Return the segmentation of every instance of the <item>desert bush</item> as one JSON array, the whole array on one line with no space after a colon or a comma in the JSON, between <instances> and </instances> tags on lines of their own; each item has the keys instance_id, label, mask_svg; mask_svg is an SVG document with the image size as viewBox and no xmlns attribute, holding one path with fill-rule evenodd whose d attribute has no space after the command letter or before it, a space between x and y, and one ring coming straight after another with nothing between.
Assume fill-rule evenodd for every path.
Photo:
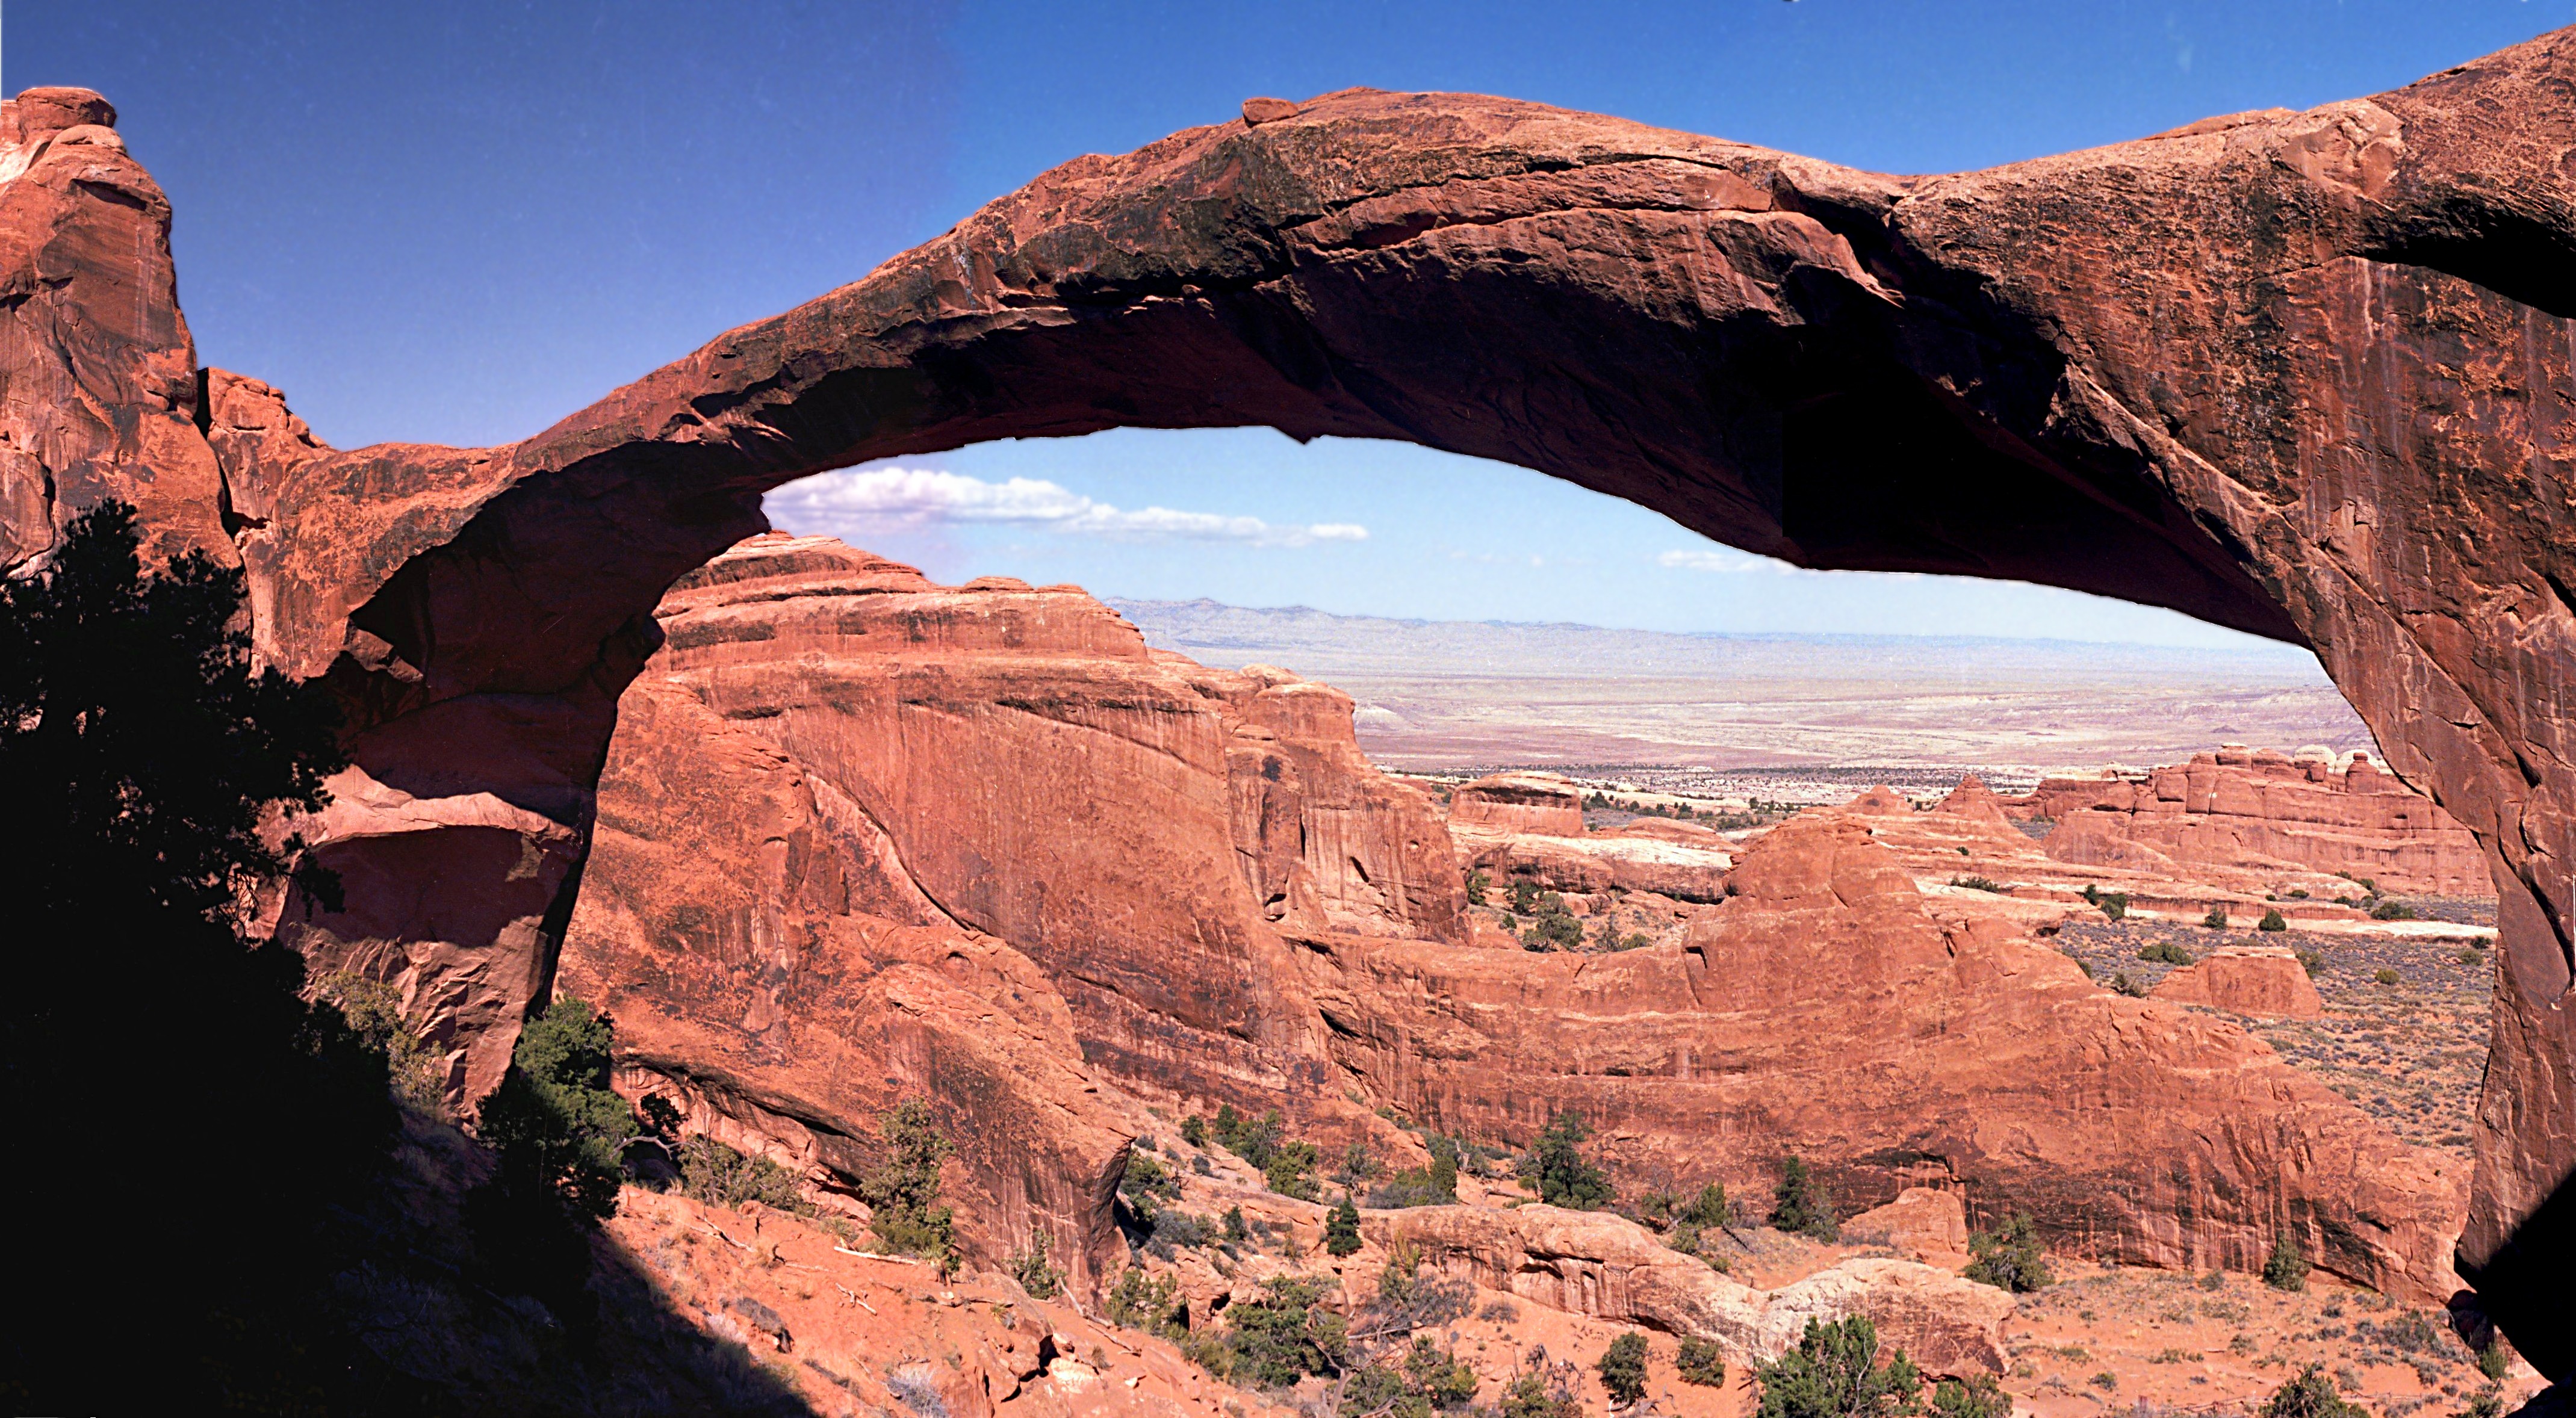
<instances>
[{"instance_id":1,"label":"desert bush","mask_svg":"<svg viewBox=\"0 0 2576 1418\"><path fill-rule=\"evenodd\" d=\"M2096 1372L2087 1382L2108 1392L2116 1391L2119 1382L2117 1374L2107 1370Z\"/></svg>"},{"instance_id":2,"label":"desert bush","mask_svg":"<svg viewBox=\"0 0 2576 1418\"><path fill-rule=\"evenodd\" d=\"M1221 1218L1222 1232L1225 1241L1230 1244L1241 1244L1249 1241L1251 1233L1248 1223L1240 1206L1234 1205L1228 1208Z\"/></svg>"},{"instance_id":3,"label":"desert bush","mask_svg":"<svg viewBox=\"0 0 2576 1418\"><path fill-rule=\"evenodd\" d=\"M525 1025L501 1085L483 1101L477 1135L495 1151L511 1186L532 1183L551 1190L576 1212L601 1219L613 1213L623 1177L622 1146L639 1131L631 1106L608 1086L614 1035L611 1021L577 998L561 997Z\"/></svg>"},{"instance_id":4,"label":"desert bush","mask_svg":"<svg viewBox=\"0 0 2576 1418\"><path fill-rule=\"evenodd\" d=\"M2510 1370L2510 1360L2501 1337L2492 1338L2485 1347L2478 1351L2476 1362L2480 1373L2491 1381L2501 1381Z\"/></svg>"},{"instance_id":5,"label":"desert bush","mask_svg":"<svg viewBox=\"0 0 2576 1418\"><path fill-rule=\"evenodd\" d=\"M1615 1337L1596 1364L1604 1389L1618 1406L1632 1406L1645 1395L1647 1343L1642 1333L1632 1330Z\"/></svg>"},{"instance_id":6,"label":"desert bush","mask_svg":"<svg viewBox=\"0 0 2576 1418\"><path fill-rule=\"evenodd\" d=\"M1050 1240L1047 1232L1041 1229L1032 1232L1029 1249L1010 1257L1009 1272L1033 1300L1050 1300L1062 1291L1063 1273L1049 1263Z\"/></svg>"},{"instance_id":7,"label":"desert bush","mask_svg":"<svg viewBox=\"0 0 2576 1418\"><path fill-rule=\"evenodd\" d=\"M1186 1302L1179 1292L1177 1276L1168 1273L1150 1277L1143 1269L1132 1267L1122 1273L1105 1298L1103 1310L1112 1323L1169 1340L1177 1340L1187 1333Z\"/></svg>"},{"instance_id":8,"label":"desert bush","mask_svg":"<svg viewBox=\"0 0 2576 1418\"><path fill-rule=\"evenodd\" d=\"M1415 1338L1400 1361L1375 1363L1353 1370L1344 1384L1336 1412L1342 1418L1383 1414L1390 1418L1427 1418L1431 1413L1461 1410L1472 1401L1479 1382L1473 1369L1427 1338Z\"/></svg>"},{"instance_id":9,"label":"desert bush","mask_svg":"<svg viewBox=\"0 0 2576 1418\"><path fill-rule=\"evenodd\" d=\"M2382 986L2395 986L2402 983L2402 975L2392 967L2379 967L2373 974L2374 982Z\"/></svg>"},{"instance_id":10,"label":"desert bush","mask_svg":"<svg viewBox=\"0 0 2576 1418\"><path fill-rule=\"evenodd\" d=\"M1534 1182L1543 1202L1580 1210L1596 1209L1610 1201L1613 1191L1605 1174L1581 1155L1578 1145L1590 1135L1580 1115L1569 1111L1558 1114L1538 1137L1523 1165L1524 1175Z\"/></svg>"},{"instance_id":11,"label":"desert bush","mask_svg":"<svg viewBox=\"0 0 2576 1418\"><path fill-rule=\"evenodd\" d=\"M1330 1376L1339 1370L1346 1357L1346 1326L1343 1318L1318 1304L1331 1288L1330 1279L1290 1275L1267 1279L1260 1296L1238 1301L1228 1309L1229 1325L1225 1340L1229 1379L1239 1384L1269 1388L1286 1387L1306 1375Z\"/></svg>"},{"instance_id":12,"label":"desert bush","mask_svg":"<svg viewBox=\"0 0 2576 1418\"><path fill-rule=\"evenodd\" d=\"M2282 932L2288 929L2286 920L2277 909L2267 910L2258 923L2258 930L2266 932Z\"/></svg>"},{"instance_id":13,"label":"desert bush","mask_svg":"<svg viewBox=\"0 0 2576 1418\"><path fill-rule=\"evenodd\" d=\"M2135 979L2125 972L2115 973L2111 986L2116 993L2133 998L2143 998L2149 993L2148 986L2143 982Z\"/></svg>"},{"instance_id":14,"label":"desert bush","mask_svg":"<svg viewBox=\"0 0 2576 1418\"><path fill-rule=\"evenodd\" d=\"M1878 1361L1880 1348L1874 1325L1864 1316L1854 1316L1829 1324L1811 1317L1797 1346L1775 1361L1754 1366L1754 1379L1760 1390L1758 1418L1893 1418L1919 1411L1921 1374L1901 1349L1883 1366Z\"/></svg>"},{"instance_id":15,"label":"desert bush","mask_svg":"<svg viewBox=\"0 0 2576 1418\"><path fill-rule=\"evenodd\" d=\"M2296 951L2296 957L2306 974L2312 978L2319 976L2326 970L2326 959L2321 951L2310 949Z\"/></svg>"},{"instance_id":16,"label":"desert bush","mask_svg":"<svg viewBox=\"0 0 2576 1418\"><path fill-rule=\"evenodd\" d=\"M1324 1245L1328 1253L1336 1257L1346 1256L1357 1252L1362 1244L1359 1229L1359 1213L1347 1190L1340 1202L1329 1214L1324 1232Z\"/></svg>"},{"instance_id":17,"label":"desert bush","mask_svg":"<svg viewBox=\"0 0 2576 1418\"><path fill-rule=\"evenodd\" d=\"M938 1128L926 1103L915 1097L880 1115L882 1157L860 1179L858 1190L872 1210L871 1230L889 1250L930 1258L944 1274L956 1264L952 1208L939 1204L942 1162L954 1149Z\"/></svg>"},{"instance_id":18,"label":"desert bush","mask_svg":"<svg viewBox=\"0 0 2576 1418\"><path fill-rule=\"evenodd\" d=\"M1982 875L1953 876L1949 884L1953 886L1994 894L2009 894L2008 888Z\"/></svg>"},{"instance_id":19,"label":"desert bush","mask_svg":"<svg viewBox=\"0 0 2576 1418\"><path fill-rule=\"evenodd\" d=\"M1476 869L1467 874L1464 890L1467 903L1472 906L1482 906L1487 904L1487 898L1492 879L1484 870Z\"/></svg>"},{"instance_id":20,"label":"desert bush","mask_svg":"<svg viewBox=\"0 0 2576 1418\"><path fill-rule=\"evenodd\" d=\"M2460 1418L2502 1418L2504 1411L2504 1403L2500 1385L2490 1384L2469 1397L2467 1405L2461 1412Z\"/></svg>"},{"instance_id":21,"label":"desert bush","mask_svg":"<svg viewBox=\"0 0 2576 1418\"><path fill-rule=\"evenodd\" d=\"M416 1033L402 1017L399 992L390 983L344 970L327 978L318 993L319 998L337 1007L354 1035L367 1046L385 1056L391 1095L408 1106L432 1114L441 1113L447 1069L443 1055Z\"/></svg>"},{"instance_id":22,"label":"desert bush","mask_svg":"<svg viewBox=\"0 0 2576 1418\"><path fill-rule=\"evenodd\" d=\"M751 1202L797 1214L811 1214L815 1209L804 1197L796 1175L765 1156L747 1155L705 1135L685 1139L678 1148L681 1193L711 1205L737 1208Z\"/></svg>"},{"instance_id":23,"label":"desert bush","mask_svg":"<svg viewBox=\"0 0 2576 1418\"><path fill-rule=\"evenodd\" d=\"M2372 919L2384 921L2407 920L2417 919L2415 910L2406 903L2394 900L2383 900L2371 907L2369 914Z\"/></svg>"},{"instance_id":24,"label":"desert bush","mask_svg":"<svg viewBox=\"0 0 2576 1418\"><path fill-rule=\"evenodd\" d=\"M1564 1385L1538 1373L1527 1373L1514 1380L1506 1390L1496 1411L1496 1418L1581 1418L1582 1407Z\"/></svg>"},{"instance_id":25,"label":"desert bush","mask_svg":"<svg viewBox=\"0 0 2576 1418\"><path fill-rule=\"evenodd\" d=\"M1542 891L1534 881L1524 879L1514 879L1508 887L1509 909L1515 915L1530 915L1538 911Z\"/></svg>"},{"instance_id":26,"label":"desert bush","mask_svg":"<svg viewBox=\"0 0 2576 1418\"><path fill-rule=\"evenodd\" d=\"M1470 1282L1422 1275L1419 1249L1408 1243L1398 1243L1379 1273L1376 1296L1365 1312L1361 1328L1366 1332L1394 1333L1449 1323L1466 1315L1473 1305L1474 1287Z\"/></svg>"},{"instance_id":27,"label":"desert bush","mask_svg":"<svg viewBox=\"0 0 2576 1418\"><path fill-rule=\"evenodd\" d=\"M1161 1164L1158 1159L1141 1150L1130 1149L1118 1190L1139 1219L1150 1224L1159 1210L1161 1202L1178 1198L1180 1188L1177 1176Z\"/></svg>"},{"instance_id":28,"label":"desert bush","mask_svg":"<svg viewBox=\"0 0 2576 1418\"><path fill-rule=\"evenodd\" d=\"M2027 1293L2049 1285L2052 1279L2033 1219L2027 1211L2015 1211L1991 1232L1979 1231L1970 1236L1970 1249L1974 1259L1963 1273L1968 1279L2018 1293Z\"/></svg>"},{"instance_id":29,"label":"desert bush","mask_svg":"<svg viewBox=\"0 0 2576 1418\"><path fill-rule=\"evenodd\" d=\"M1562 908L1560 897L1553 909L1543 909L1532 921L1528 930L1523 936L1524 948L1532 951L1574 950L1583 944L1582 922ZM1546 893L1552 899L1556 893Z\"/></svg>"},{"instance_id":30,"label":"desert bush","mask_svg":"<svg viewBox=\"0 0 2576 1418\"><path fill-rule=\"evenodd\" d=\"M1770 1224L1781 1231L1807 1235L1819 1240L1832 1241L1838 1238L1839 1227L1830 1191L1821 1178L1815 1176L1801 1158L1791 1156L1784 1159L1782 1177L1775 1190L1774 1209Z\"/></svg>"},{"instance_id":31,"label":"desert bush","mask_svg":"<svg viewBox=\"0 0 2576 1418\"><path fill-rule=\"evenodd\" d=\"M2195 957L2187 950L2177 945L2164 942L2154 942L2138 950L2138 958L2149 963L2163 963L2178 966L2187 966L2194 963Z\"/></svg>"},{"instance_id":32,"label":"desert bush","mask_svg":"<svg viewBox=\"0 0 2576 1418\"><path fill-rule=\"evenodd\" d=\"M2303 1291L2311 1265L2302 1240L2295 1232L2285 1228L2276 1233L2275 1243L2267 1258L2263 1272L2265 1283L2275 1289L2287 1292Z\"/></svg>"},{"instance_id":33,"label":"desert bush","mask_svg":"<svg viewBox=\"0 0 2576 1418\"><path fill-rule=\"evenodd\" d=\"M1681 1382L1695 1386L1722 1387L1727 1373L1722 1347L1714 1341L1686 1336L1679 1341L1676 1365Z\"/></svg>"},{"instance_id":34,"label":"desert bush","mask_svg":"<svg viewBox=\"0 0 2576 1418\"><path fill-rule=\"evenodd\" d=\"M1966 1380L1944 1379L1934 1386L1930 1406L1936 1418L2010 1418L2013 1408L2011 1398L1992 1375L1976 1374Z\"/></svg>"},{"instance_id":35,"label":"desert bush","mask_svg":"<svg viewBox=\"0 0 2576 1418\"><path fill-rule=\"evenodd\" d=\"M1191 1115L1183 1120L1180 1130L1184 1142L1194 1148L1204 1149L1208 1144L1208 1133L1205 1119L1197 1115Z\"/></svg>"},{"instance_id":36,"label":"desert bush","mask_svg":"<svg viewBox=\"0 0 2576 1418\"><path fill-rule=\"evenodd\" d=\"M1166 1262L1172 1260L1177 1249L1208 1246L1216 1243L1221 1235L1219 1225L1201 1216L1175 1209L1165 1209L1157 1212L1148 1223L1148 1234L1144 1243L1146 1253Z\"/></svg>"},{"instance_id":37,"label":"desert bush","mask_svg":"<svg viewBox=\"0 0 2576 1418\"><path fill-rule=\"evenodd\" d=\"M2322 1364L2312 1363L2277 1389L2260 1411L2260 1418L2368 1418L2367 1411L2342 1399L2334 1384L2326 1375Z\"/></svg>"},{"instance_id":38,"label":"desert bush","mask_svg":"<svg viewBox=\"0 0 2576 1418\"><path fill-rule=\"evenodd\" d=\"M2206 928L2225 930L2229 923L2229 915L2224 905L2212 905L2202 923Z\"/></svg>"}]
</instances>

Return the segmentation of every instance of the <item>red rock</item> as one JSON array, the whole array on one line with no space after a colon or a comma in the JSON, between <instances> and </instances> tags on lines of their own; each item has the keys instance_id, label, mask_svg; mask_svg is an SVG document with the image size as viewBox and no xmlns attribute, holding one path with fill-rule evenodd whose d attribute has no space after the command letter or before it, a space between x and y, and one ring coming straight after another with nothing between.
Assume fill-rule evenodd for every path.
<instances>
[{"instance_id":1,"label":"red rock","mask_svg":"<svg viewBox=\"0 0 2576 1418\"><path fill-rule=\"evenodd\" d=\"M1054 1262L1085 1291L1126 1260L1109 1213L1131 1135L1101 1097L1063 998L1030 959L1001 942L935 919L918 925L867 913L895 883L867 880L866 828L829 784L810 777L751 729L712 713L678 677L649 673L628 692L602 786L601 816L586 889L565 934L557 988L602 1006L617 1023L621 1088L673 1098L691 1131L780 1161L856 1210L856 1182L874 1159L878 1115L908 1098L925 1098L956 1149L942 1192L958 1209L960 1245L981 1264L998 1266L1045 1230Z\"/></svg>"},{"instance_id":2,"label":"red rock","mask_svg":"<svg viewBox=\"0 0 2576 1418\"><path fill-rule=\"evenodd\" d=\"M1449 1134L1521 1142L1555 1111L1579 1111L1624 1184L1686 1190L1715 1179L1737 1194L1767 1193L1783 1152L1801 1156L1832 1180L1845 1207L1865 1207L1922 1184L1961 1188L1979 1218L2029 1209L2056 1249L2111 1261L2169 1267L2259 1269L2281 1216L2305 1217L2320 1266L2360 1283L2419 1300L2446 1298L2466 1179L2448 1162L2417 1151L2233 1023L2098 988L2065 956L1986 916L1935 916L1949 900L1920 895L1894 853L1868 836L1870 815L1816 813L1775 827L1733 870L1728 900L1694 923L1685 944L1590 956L1473 951L1396 941L1321 940L1316 1000L1334 1021L1334 1055L1378 1097Z\"/></svg>"},{"instance_id":3,"label":"red rock","mask_svg":"<svg viewBox=\"0 0 2576 1418\"><path fill-rule=\"evenodd\" d=\"M1912 1187L1900 1192L1895 1199L1844 1221L1840 1227L1845 1241L1883 1245L1921 1257L1966 1252L1970 1233L1964 1204L1956 1191Z\"/></svg>"},{"instance_id":4,"label":"red rock","mask_svg":"<svg viewBox=\"0 0 2576 1418\"><path fill-rule=\"evenodd\" d=\"M2313 647L2406 778L2475 834L2502 900L2497 1022L2479 1125L2479 1201L2462 1249L2485 1303L2544 1372L2576 1370L2576 1334L2550 1302L2572 1259L2564 1228L2517 1234L2576 1170L2576 1032L2564 863L2576 857L2576 732L2558 689L2576 645L2550 409L2576 397L2563 321L2576 311L2576 184L2559 162L2576 137L2576 33L2560 31L2372 98L2260 114L1984 172L1906 179L1496 98L1347 91L1302 103L1294 120L1196 128L1126 156L1078 158L848 287L734 333L510 448L321 451L275 490L262 643L298 675L338 674L362 770L418 800L491 796L573 831L576 866L620 690L651 649L647 612L672 581L759 526L758 491L804 473L994 438L1067 435L1130 422L1406 439L1575 478L1735 545L1817 567L1973 572L2126 597ZM39 553L66 511L110 489L140 493L161 547L209 544L224 531L165 258L166 206L122 151L71 136L87 103L34 95L7 121L27 162L0 203L0 288L25 293L2 362L21 418L0 469L12 563ZM379 878L361 920L410 913L401 935L470 954L493 943L437 923L441 896L501 886L429 854ZM324 955L364 943L316 920L307 935ZM506 1054L510 1024L497 1020L463 1049Z\"/></svg>"},{"instance_id":5,"label":"red rock","mask_svg":"<svg viewBox=\"0 0 2576 1418\"><path fill-rule=\"evenodd\" d=\"M2476 840L2441 809L2357 756L2349 772L2335 772L2329 763L2234 749L2196 755L2189 763L2156 769L2143 777L2048 778L2026 797L2003 804L2013 814L2057 820L2046 842L2050 855L2072 863L2162 869L2195 864L2261 869L2287 866L2370 879L2388 894L2486 895L2492 889Z\"/></svg>"},{"instance_id":6,"label":"red rock","mask_svg":"<svg viewBox=\"0 0 2576 1418\"><path fill-rule=\"evenodd\" d=\"M2235 1013L2261 1016L2314 1017L2323 1013L2323 1004L2305 968L2288 949L2239 945L2216 948L2194 964L2171 971L2152 992L2152 997L2178 1003L2203 1005Z\"/></svg>"},{"instance_id":7,"label":"red rock","mask_svg":"<svg viewBox=\"0 0 2576 1418\"><path fill-rule=\"evenodd\" d=\"M2008 831L2016 830L2000 799L1980 778L1972 774L1963 777L1958 785L1935 806L1935 811L1952 816L1963 817Z\"/></svg>"},{"instance_id":8,"label":"red rock","mask_svg":"<svg viewBox=\"0 0 2576 1418\"><path fill-rule=\"evenodd\" d=\"M1554 774L1520 772L1489 775L1456 788L1448 812L1453 827L1474 827L1514 833L1568 837L1585 836L1581 789L1569 780Z\"/></svg>"},{"instance_id":9,"label":"red rock","mask_svg":"<svg viewBox=\"0 0 2576 1418\"><path fill-rule=\"evenodd\" d=\"M1719 1342L1732 1366L1768 1361L1794 1345L1808 1320L1867 1315L1878 1325L1883 1343L1904 1349L1927 1373L1943 1376L2003 1373L2002 1322L2014 1306L2008 1295L1920 1265L1879 1259L1852 1259L1772 1292L1758 1291L1666 1246L1635 1223L1615 1215L1534 1204L1507 1210L1446 1206L1367 1214L1363 1233L1382 1248L1411 1244L1430 1265L1547 1306Z\"/></svg>"}]
</instances>

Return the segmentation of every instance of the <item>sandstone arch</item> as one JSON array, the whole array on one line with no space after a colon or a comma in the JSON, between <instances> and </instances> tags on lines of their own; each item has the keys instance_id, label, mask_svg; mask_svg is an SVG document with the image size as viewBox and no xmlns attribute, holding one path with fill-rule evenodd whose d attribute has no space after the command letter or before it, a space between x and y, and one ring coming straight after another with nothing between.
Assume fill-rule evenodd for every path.
<instances>
[{"instance_id":1,"label":"sandstone arch","mask_svg":"<svg viewBox=\"0 0 2576 1418\"><path fill-rule=\"evenodd\" d=\"M2213 119L2146 140L1966 175L1907 179L1502 99L1348 91L1061 167L856 283L713 343L522 443L492 450L319 447L264 385L195 367L167 266L167 207L92 94L31 90L0 119L13 400L0 415L0 555L37 557L72 511L110 490L142 501L167 541L238 555L252 576L262 651L298 674L331 676L354 709L356 760L323 848L351 886L346 913L291 903L281 927L320 953L405 952L473 1090L493 1080L571 904L617 695L653 643L649 609L665 585L759 525L757 494L794 476L877 457L1116 426L1273 425L1293 434L1399 438L1529 466L1653 506L1718 539L1811 566L2004 575L2140 600L2313 647L2402 773L2477 834L2499 890L2504 943L2466 1264L2525 1352L2554 1374L2576 1363L2576 1339L2546 1291L2576 1265L2576 1023L2568 1014L2576 780L2566 677L2576 661L2576 508L2568 489L2576 398L2576 31L2563 31L2371 99Z\"/></svg>"}]
</instances>

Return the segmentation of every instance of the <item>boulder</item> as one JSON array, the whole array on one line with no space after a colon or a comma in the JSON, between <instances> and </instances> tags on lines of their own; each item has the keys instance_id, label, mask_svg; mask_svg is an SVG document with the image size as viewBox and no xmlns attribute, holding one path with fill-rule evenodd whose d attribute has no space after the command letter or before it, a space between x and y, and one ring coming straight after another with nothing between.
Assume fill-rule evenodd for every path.
<instances>
[{"instance_id":1,"label":"boulder","mask_svg":"<svg viewBox=\"0 0 2576 1418\"><path fill-rule=\"evenodd\" d=\"M1768 1362L1795 1345L1808 1322L1864 1314L1877 1326L1883 1344L1902 1349L1935 1376L2001 1375L2005 1366L2001 1327L2015 1306L2005 1293L1913 1262L1863 1258L1847 1260L1774 1291L1758 1291L1666 1246L1637 1224L1615 1215L1534 1204L1507 1210L1463 1207L1431 1207L1365 1214L1362 1234L1384 1247L1411 1244L1428 1264L1547 1307L1719 1342L1732 1366Z\"/></svg>"},{"instance_id":2,"label":"boulder","mask_svg":"<svg viewBox=\"0 0 2576 1418\"><path fill-rule=\"evenodd\" d=\"M2193 964L2170 971L2152 992L2150 997L2248 1015L2303 1018L2321 1015L2323 1003L2307 972L2293 952L2285 948L2235 945L2216 948Z\"/></svg>"}]
</instances>

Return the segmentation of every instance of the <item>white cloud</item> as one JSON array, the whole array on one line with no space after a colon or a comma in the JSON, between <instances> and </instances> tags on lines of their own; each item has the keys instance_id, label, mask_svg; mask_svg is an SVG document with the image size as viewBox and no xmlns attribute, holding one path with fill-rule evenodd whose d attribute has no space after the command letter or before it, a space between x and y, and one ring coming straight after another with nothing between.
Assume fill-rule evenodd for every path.
<instances>
[{"instance_id":1,"label":"white cloud","mask_svg":"<svg viewBox=\"0 0 2576 1418\"><path fill-rule=\"evenodd\" d=\"M1669 549L1655 559L1663 567L1714 573L1746 573L1770 570L1785 573L1796 569L1785 563L1723 548Z\"/></svg>"},{"instance_id":2,"label":"white cloud","mask_svg":"<svg viewBox=\"0 0 2576 1418\"><path fill-rule=\"evenodd\" d=\"M1033 525L1064 533L1134 541L1181 539L1292 547L1368 539L1366 527L1350 523L1274 524L1259 518L1151 507L1130 511L1081 495L1050 481L1016 477L997 483L942 470L891 467L828 473L786 485L769 494L767 506L774 519L810 528L819 524L879 530L915 528L930 524L988 523Z\"/></svg>"}]
</instances>

